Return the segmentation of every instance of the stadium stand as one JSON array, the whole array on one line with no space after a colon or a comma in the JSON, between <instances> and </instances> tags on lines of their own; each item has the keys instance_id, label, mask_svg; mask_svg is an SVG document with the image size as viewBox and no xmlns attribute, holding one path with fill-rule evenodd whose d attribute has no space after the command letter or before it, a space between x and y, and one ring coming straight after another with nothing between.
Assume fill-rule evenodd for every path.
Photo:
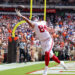
<instances>
[{"instance_id":1,"label":"stadium stand","mask_svg":"<svg viewBox=\"0 0 75 75\"><path fill-rule=\"evenodd\" d=\"M53 5L56 7L54 9L53 6L51 10L51 7L46 8L48 9L47 14L47 22L48 26L54 28L56 32L56 34L53 34L55 44L54 49L53 49L55 53L58 52L58 55L57 56L62 60L69 60L69 59L71 56L74 61L75 57L74 59L75 55L75 50L74 52L75 48L75 13L74 15L75 10L70 8L74 8L73 7L65 7L65 8L62 6L67 6L71 5L72 6L75 4L75 1L73 0L47 0L47 4L48 6ZM5 54L4 62L6 62L8 50L8 37L12 35L11 34L9 30L8 31L8 27L12 32L13 27L14 29L15 24L16 24L21 20L23 20L17 16L16 15L15 11L14 10L14 9L16 6L13 7L12 4L18 4L16 5L21 4L27 4L28 6L22 13L22 14L26 15L26 12L27 14L28 12L27 17L29 17L29 12L28 8L29 6L29 1L31 0L20 0L22 1L16 0L0 0L0 3L4 5L0 6L0 51L3 50L6 55ZM19 38L19 40L17 41L24 40L23 36L25 36L27 41L28 42L24 42L27 44L26 46L27 54L28 52L27 59L28 57L30 58L26 60L26 61L30 59L31 59L31 61L43 60L44 53L40 50L42 50L41 47L39 40L37 39L33 36L34 32L31 28L30 29L28 25L26 24L28 23L25 23L21 25L17 28L16 33L16 34ZM42 13L42 15L39 15L40 20L43 20L43 9L36 8L39 6L35 7L33 11L34 11L33 13L37 14ZM43 0L39 1L41 0L33 0L33 4L36 5L43 5ZM5 4L6 4L8 8L5 7ZM17 57L18 60L16 61L19 61L19 58ZM20 50L16 51L18 52ZM2 7L4 6L5 8ZM58 7L61 6L60 8ZM62 8L61 10L59 9ZM67 11L66 10L66 9L67 8ZM20 48L16 48L18 49ZM19 56L19 53L18 54Z\"/></svg>"},{"instance_id":2,"label":"stadium stand","mask_svg":"<svg viewBox=\"0 0 75 75\"><path fill-rule=\"evenodd\" d=\"M50 5L75 5L75 1L73 0L47 0L47 4ZM27 6L30 2L30 0L0 0L0 3L3 4L27 4ZM36 5L40 5L38 4L43 5L44 1L42 0L33 0L33 4Z\"/></svg>"}]
</instances>

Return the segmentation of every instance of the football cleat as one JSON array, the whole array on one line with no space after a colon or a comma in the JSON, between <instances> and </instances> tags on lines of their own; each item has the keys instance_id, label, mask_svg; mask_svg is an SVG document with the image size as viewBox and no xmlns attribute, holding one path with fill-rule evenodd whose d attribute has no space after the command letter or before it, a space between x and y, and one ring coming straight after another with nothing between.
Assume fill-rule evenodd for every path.
<instances>
[{"instance_id":1,"label":"football cleat","mask_svg":"<svg viewBox=\"0 0 75 75\"><path fill-rule=\"evenodd\" d=\"M43 74L43 75L47 75L48 66L47 68L46 66Z\"/></svg>"},{"instance_id":2,"label":"football cleat","mask_svg":"<svg viewBox=\"0 0 75 75\"><path fill-rule=\"evenodd\" d=\"M64 62L62 61L61 60L60 64L65 70L69 70L68 69Z\"/></svg>"}]
</instances>

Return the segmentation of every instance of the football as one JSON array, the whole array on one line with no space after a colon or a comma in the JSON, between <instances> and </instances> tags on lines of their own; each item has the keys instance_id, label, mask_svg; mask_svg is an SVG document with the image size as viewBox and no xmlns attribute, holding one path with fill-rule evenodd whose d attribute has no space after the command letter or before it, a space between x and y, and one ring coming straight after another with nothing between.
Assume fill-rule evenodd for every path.
<instances>
[{"instance_id":1,"label":"football","mask_svg":"<svg viewBox=\"0 0 75 75\"><path fill-rule=\"evenodd\" d=\"M26 7L24 5L20 5L15 9L22 10Z\"/></svg>"}]
</instances>

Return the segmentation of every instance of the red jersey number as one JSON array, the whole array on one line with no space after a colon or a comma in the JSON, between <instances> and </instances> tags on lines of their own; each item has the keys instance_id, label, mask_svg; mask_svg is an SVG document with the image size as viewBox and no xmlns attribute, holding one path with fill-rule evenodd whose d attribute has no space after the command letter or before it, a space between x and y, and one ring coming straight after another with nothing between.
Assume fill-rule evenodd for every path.
<instances>
[{"instance_id":1,"label":"red jersey number","mask_svg":"<svg viewBox=\"0 0 75 75\"><path fill-rule=\"evenodd\" d=\"M45 32L45 30L46 26L44 25L45 26L39 25L38 27L40 31L41 32Z\"/></svg>"}]
</instances>

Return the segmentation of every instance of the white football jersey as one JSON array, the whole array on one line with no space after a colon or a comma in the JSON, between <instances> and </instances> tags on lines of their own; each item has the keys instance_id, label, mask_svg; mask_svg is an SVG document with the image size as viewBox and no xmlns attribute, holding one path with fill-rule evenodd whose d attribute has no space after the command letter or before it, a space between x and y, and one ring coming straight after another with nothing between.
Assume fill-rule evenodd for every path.
<instances>
[{"instance_id":1,"label":"white football jersey","mask_svg":"<svg viewBox=\"0 0 75 75\"><path fill-rule=\"evenodd\" d=\"M51 38L51 37L48 31L47 30L46 25L46 21L37 21L39 22L34 22L35 26L34 25L34 30L36 34L36 36L40 41L43 40L48 39L46 38Z\"/></svg>"}]
</instances>

